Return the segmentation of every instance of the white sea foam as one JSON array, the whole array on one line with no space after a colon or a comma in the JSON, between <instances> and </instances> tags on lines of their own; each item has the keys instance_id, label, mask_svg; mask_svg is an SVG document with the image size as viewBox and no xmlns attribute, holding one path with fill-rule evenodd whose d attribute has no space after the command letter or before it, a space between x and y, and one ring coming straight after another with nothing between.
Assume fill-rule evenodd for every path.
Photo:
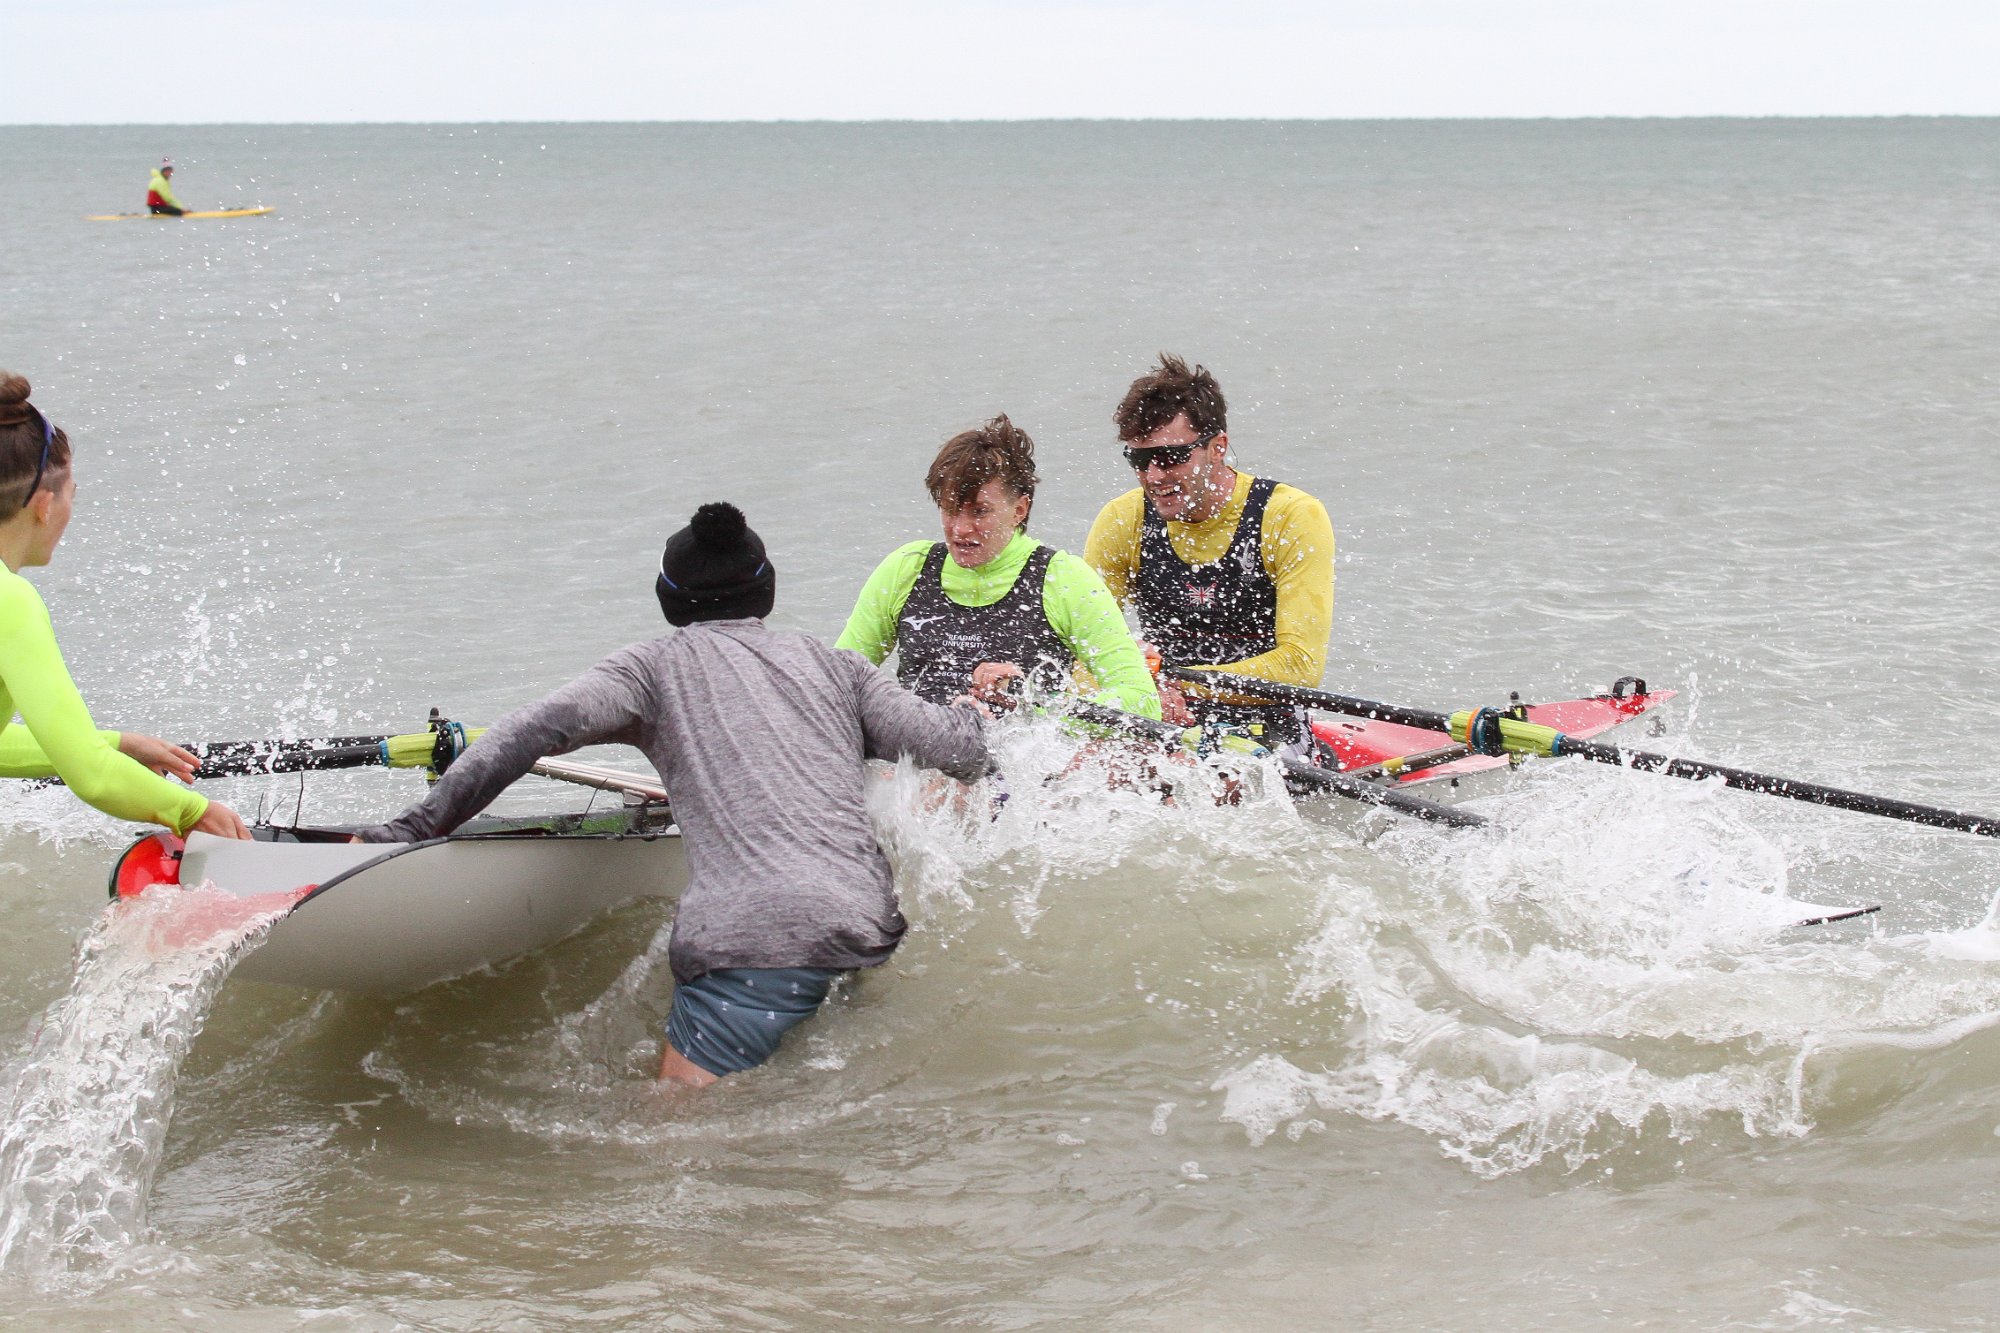
<instances>
[{"instance_id":1,"label":"white sea foam","mask_svg":"<svg viewBox=\"0 0 2000 1333\"><path fill-rule=\"evenodd\" d=\"M2000 962L2000 894L1996 894L1985 915L1980 921L1960 931L1934 933L1929 938L1930 949L1940 958L1986 963Z\"/></svg>"},{"instance_id":2,"label":"white sea foam","mask_svg":"<svg viewBox=\"0 0 2000 1333\"><path fill-rule=\"evenodd\" d=\"M1402 1122L1434 1138L1442 1150L1480 1175L1502 1175L1552 1159L1572 1169L1658 1132L1683 1141L1721 1120L1753 1136L1800 1136L1813 1127L1806 1062L1863 1047L1950 1044L2000 1020L2000 979L1975 964L2000 956L1994 919L1955 935L1887 937L1871 927L1789 928L1814 906L1790 897L1793 850L1746 822L1734 797L1713 786L1647 786L1639 774L1555 772L1490 807L1496 827L1471 839L1412 829L1391 838L1412 872L1407 881L1331 879L1322 890L1323 920L1300 952L1296 999L1345 1007L1331 1029L1341 1054L1312 1068L1273 1048L1223 1072L1214 1086L1226 1094L1222 1115L1258 1144L1317 1110Z\"/></svg>"}]
</instances>

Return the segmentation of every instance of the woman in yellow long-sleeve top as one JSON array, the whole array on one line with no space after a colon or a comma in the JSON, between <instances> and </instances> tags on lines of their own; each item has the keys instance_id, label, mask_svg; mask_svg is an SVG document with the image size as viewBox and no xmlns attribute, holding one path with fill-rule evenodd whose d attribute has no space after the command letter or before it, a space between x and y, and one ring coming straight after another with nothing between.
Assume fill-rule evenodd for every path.
<instances>
[{"instance_id":1,"label":"woman in yellow long-sleeve top","mask_svg":"<svg viewBox=\"0 0 2000 1333\"><path fill-rule=\"evenodd\" d=\"M25 379L0 370L0 515L0 693L0 777L59 776L82 800L114 817L161 824L181 835L194 830L245 839L249 832L234 811L162 776L167 773L191 781L198 759L189 751L144 734L97 730L66 668L42 597L19 573L22 568L48 564L71 517L75 487L68 436L28 402L31 388Z\"/></svg>"}]
</instances>

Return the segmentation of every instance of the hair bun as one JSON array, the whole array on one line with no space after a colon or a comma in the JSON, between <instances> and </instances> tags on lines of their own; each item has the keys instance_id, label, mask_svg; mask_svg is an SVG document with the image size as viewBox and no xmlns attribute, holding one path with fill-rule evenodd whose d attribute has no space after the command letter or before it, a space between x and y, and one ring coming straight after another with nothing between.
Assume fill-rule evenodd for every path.
<instances>
[{"instance_id":1,"label":"hair bun","mask_svg":"<svg viewBox=\"0 0 2000 1333\"><path fill-rule=\"evenodd\" d=\"M699 546L711 549L720 549L732 546L741 540L748 527L746 518L735 505L724 502L712 502L701 505L690 520L689 528Z\"/></svg>"},{"instance_id":2,"label":"hair bun","mask_svg":"<svg viewBox=\"0 0 2000 1333\"><path fill-rule=\"evenodd\" d=\"M28 405L31 388L28 380L24 376L0 369L0 427L9 427L33 421L33 411Z\"/></svg>"}]
</instances>

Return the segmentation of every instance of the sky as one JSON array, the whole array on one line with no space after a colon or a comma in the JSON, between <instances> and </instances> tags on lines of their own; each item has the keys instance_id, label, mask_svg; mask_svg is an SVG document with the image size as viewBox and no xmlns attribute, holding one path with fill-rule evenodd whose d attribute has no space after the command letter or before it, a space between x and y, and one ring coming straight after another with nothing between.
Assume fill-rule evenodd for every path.
<instances>
[{"instance_id":1,"label":"sky","mask_svg":"<svg viewBox=\"0 0 2000 1333\"><path fill-rule=\"evenodd\" d=\"M0 83L0 124L1124 118L1349 118L2000 114L2000 0L1151 0L1005 0L707 0L345 0L7 0L8 77Z\"/></svg>"}]
</instances>

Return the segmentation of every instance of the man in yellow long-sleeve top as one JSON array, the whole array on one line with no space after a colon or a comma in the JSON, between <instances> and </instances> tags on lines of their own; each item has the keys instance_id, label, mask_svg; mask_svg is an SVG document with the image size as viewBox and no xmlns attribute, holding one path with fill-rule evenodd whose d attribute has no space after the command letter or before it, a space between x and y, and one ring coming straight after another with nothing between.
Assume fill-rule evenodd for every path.
<instances>
[{"instance_id":1,"label":"man in yellow long-sleeve top","mask_svg":"<svg viewBox=\"0 0 2000 1333\"><path fill-rule=\"evenodd\" d=\"M1156 368L1133 383L1113 415L1126 458L1140 485L1104 506L1088 534L1084 555L1117 599L1137 614L1141 635L1168 665L1204 666L1310 688L1320 685L1332 623L1334 535L1324 504L1298 488L1237 471L1230 463L1225 399L1214 377L1204 368L1164 354ZM1301 710L1191 692L1183 700L1163 681L1162 704L1171 718L1178 703L1204 725L1248 727L1273 749L1310 754L1310 736Z\"/></svg>"}]
</instances>

